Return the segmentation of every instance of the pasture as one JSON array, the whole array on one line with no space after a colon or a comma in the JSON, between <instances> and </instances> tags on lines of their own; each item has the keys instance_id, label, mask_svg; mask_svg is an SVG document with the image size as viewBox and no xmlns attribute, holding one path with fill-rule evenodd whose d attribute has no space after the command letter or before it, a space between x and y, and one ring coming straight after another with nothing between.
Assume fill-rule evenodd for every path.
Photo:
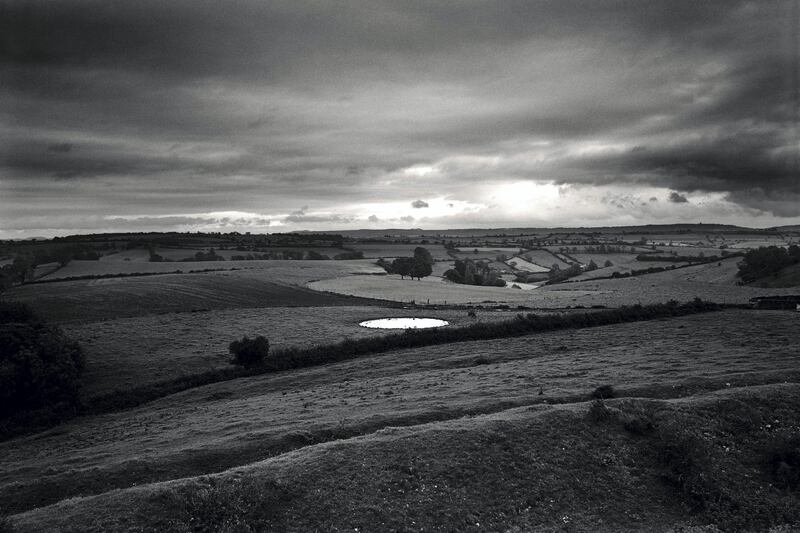
<instances>
[{"instance_id":1,"label":"pasture","mask_svg":"<svg viewBox=\"0 0 800 533\"><path fill-rule=\"evenodd\" d=\"M520 257L514 257L504 262L509 266L517 270L528 272L536 272L545 273L550 271L550 268L545 267L528 261Z\"/></svg>"},{"instance_id":2,"label":"pasture","mask_svg":"<svg viewBox=\"0 0 800 533\"><path fill-rule=\"evenodd\" d=\"M385 335L386 331L360 327L358 322L385 317L428 317L446 320L453 326L461 326L477 322L511 319L517 312L479 311L476 317L469 317L464 310L428 310L359 306L338 306L334 307L267 307L248 309L229 309L188 313L172 313L66 325L64 330L82 345L86 353L83 394L88 397L121 389L126 389L172 379L179 376L229 366L228 343L243 336L263 335L269 339L271 349L333 344L346 339Z\"/></svg>"},{"instance_id":3,"label":"pasture","mask_svg":"<svg viewBox=\"0 0 800 533\"><path fill-rule=\"evenodd\" d=\"M600 426L586 426L585 446L572 441L570 428L585 427L579 422L589 406L578 402L588 399L596 386L612 384L618 395L626 398L683 398L673 405L691 407L708 391L726 391L711 396L710 406L726 395L738 393L757 406L761 398L739 387L752 387L798 379L795 344L799 341L794 314L785 312L728 311L647 322L402 350L320 367L236 380L186 391L131 410L74 420L42 434L0 443L0 496L23 532L44 524L49 529L78 524L86 531L116 529L126 519L133 525L170 517L171 500L163 492L204 483L201 479L179 479L218 473L216 479L223 485L251 476L261 480L273 479L272 465L297 465L298 484L321 467L317 454L332 456L341 468L336 475L324 468L316 479L340 485L345 478L357 485L380 479L382 490L397 490L405 486L390 473L411 466L424 472L452 467L448 448L458 456L470 425L499 421L476 437L475 450L501 450L515 435L505 422L525 413L560 412L576 413L566 421L547 417L539 429L526 429L524 433L544 440L538 454L554 446L562 453L541 463L561 477L575 445L575 465L587 459L584 450L607 454L619 446L596 439ZM531 474L516 467L505 470L500 455L489 463L492 469L501 468L504 485L516 486ZM304 504L305 515L336 521L338 515L324 503L330 500ZM770 417L790 416L797 386L787 385L792 393L768 411ZM433 474L430 483L443 483L444 492L430 501L446 501L462 485ZM392 447L393 452L371 458L370 447L402 435L410 436ZM436 444L430 457L423 451L432 444L423 435L443 432L451 444L447 449ZM679 502L662 484L651 483L659 497L677 507ZM338 497L362 494L346 481ZM604 483L619 483L627 477L623 470L611 475ZM386 501L391 517L406 499ZM366 466L338 456L350 450ZM553 486L545 478L530 490L547 490ZM150 506L146 517L134 518L141 505ZM573 496L557 496L560 510ZM363 434L363 439L324 442ZM634 435L622 440L626 447L637 441ZM424 496L420 484L409 493ZM281 499L276 509L293 508ZM545 404L568 404L553 411ZM615 461L627 457L624 446ZM463 416L484 414L487 418L462 418ZM55 503L81 494L84 497Z\"/></svg>"},{"instance_id":4,"label":"pasture","mask_svg":"<svg viewBox=\"0 0 800 533\"><path fill-rule=\"evenodd\" d=\"M738 286L736 258L621 279L593 279L619 272L677 264L636 261L641 233L531 233L552 247L527 252L533 263L513 256L520 251L471 229L480 248L451 253L439 245L424 245L435 257L432 275L416 281L387 274L374 259L412 255L422 234L398 243L344 241L345 247L365 251L365 260L149 262L149 251L140 247L103 256L99 261L74 260L65 266L41 264L42 281L9 287L2 298L26 302L83 346L87 358L78 416L47 429L0 441L0 512L0 526L19 531L297 531L451 529L469 531L652 531L686 533L711 522L735 531L726 520L754 520L764 516L800 517L797 493L776 488L759 459L773 439L800 428L800 369L797 364L798 312L737 309L630 323L554 331L500 338L400 349L389 340L340 363L325 349L303 361L322 364L272 372L209 373L220 378L171 389L160 388L174 379L230 368L228 344L244 336L265 335L273 350L312 347L381 336L389 332L357 326L360 321L398 316L446 319L453 327L511 319L518 313L552 314L699 298L724 304L745 304L755 296L797 294L797 287ZM441 278L457 257L495 260L501 253L520 261L514 268L544 271L572 260L555 256L569 240L585 240L570 257L602 267L563 283L518 289L455 284ZM735 503L723 513L705 509L687 519L690 499L677 484L665 483L671 472L663 463L664 450L687 435L708 448L694 458L699 478L713 481L708 501ZM678 233L670 250L682 255L707 254L719 244L779 242L766 235ZM628 239L636 253L586 254L586 241L618 243ZM156 252L175 258L194 255L193 241L172 237ZM262 242L259 236L197 240L201 246ZM614 398L589 404L599 386L612 386ZM797 273L792 269L770 283L796 285ZM476 308L484 304L508 306L501 311ZM160 394L137 396L149 385ZM310 237L321 246L340 241ZM411 304L436 304L439 309L422 309ZM214 248L227 257L242 252Z\"/></svg>"},{"instance_id":5,"label":"pasture","mask_svg":"<svg viewBox=\"0 0 800 533\"><path fill-rule=\"evenodd\" d=\"M172 274L66 281L23 285L7 291L6 298L29 304L43 316L57 322L81 322L175 312L248 307L264 307L354 305L360 303L352 298L323 294L290 284L290 280L301 283L318 275L330 275L334 270L316 267L316 263L335 263L318 261L304 269L299 265L293 271L282 261L283 265L272 269Z\"/></svg>"}]
</instances>

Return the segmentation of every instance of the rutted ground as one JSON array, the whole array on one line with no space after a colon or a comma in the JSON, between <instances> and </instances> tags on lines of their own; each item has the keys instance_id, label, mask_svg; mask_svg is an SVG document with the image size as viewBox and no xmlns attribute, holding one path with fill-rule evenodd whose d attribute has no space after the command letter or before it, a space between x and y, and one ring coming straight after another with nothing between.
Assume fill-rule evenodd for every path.
<instances>
[{"instance_id":1,"label":"rutted ground","mask_svg":"<svg viewBox=\"0 0 800 533\"><path fill-rule=\"evenodd\" d=\"M308 443L372 431L388 425L405 425L541 402L576 401L601 384L612 384L624 393L665 397L683 396L700 390L799 380L798 349L800 337L794 312L725 311L705 315L532 335L520 338L470 342L391 352L337 364L231 381L186 391L125 412L74 420L47 432L0 443L1 499L16 512L82 494L95 494L143 483L214 472L260 460Z\"/></svg>"}]
</instances>

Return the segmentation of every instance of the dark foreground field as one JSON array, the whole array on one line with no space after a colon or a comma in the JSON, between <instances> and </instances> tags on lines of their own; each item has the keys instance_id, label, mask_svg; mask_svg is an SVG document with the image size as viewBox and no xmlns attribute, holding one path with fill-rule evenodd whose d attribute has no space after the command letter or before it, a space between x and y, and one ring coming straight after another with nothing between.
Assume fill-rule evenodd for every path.
<instances>
[{"instance_id":1,"label":"dark foreground field","mask_svg":"<svg viewBox=\"0 0 800 533\"><path fill-rule=\"evenodd\" d=\"M800 400L797 313L733 310L701 315L395 351L329 365L229 381L185 391L123 412L79 418L42 433L0 442L0 498L19 531L421 531L719 531L715 529L674 529L680 526L717 524L721 530L761 530L798 521L797 464L793 455L800 426ZM617 397L592 404L592 394L600 385L612 385L602 395Z\"/></svg>"}]
</instances>

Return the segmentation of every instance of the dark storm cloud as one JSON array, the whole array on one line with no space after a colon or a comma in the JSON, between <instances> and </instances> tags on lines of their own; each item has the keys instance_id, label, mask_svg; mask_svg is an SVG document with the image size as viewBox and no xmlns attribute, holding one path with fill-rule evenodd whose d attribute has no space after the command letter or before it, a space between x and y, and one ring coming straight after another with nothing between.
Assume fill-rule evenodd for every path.
<instances>
[{"instance_id":1,"label":"dark storm cloud","mask_svg":"<svg viewBox=\"0 0 800 533\"><path fill-rule=\"evenodd\" d=\"M411 203L411 207L416 209L425 208L429 207L429 204L427 202L418 199L412 202Z\"/></svg>"},{"instance_id":2,"label":"dark storm cloud","mask_svg":"<svg viewBox=\"0 0 800 533\"><path fill-rule=\"evenodd\" d=\"M687 203L689 202L687 198L683 195L675 191L671 191L668 197L668 201L674 203Z\"/></svg>"},{"instance_id":3,"label":"dark storm cloud","mask_svg":"<svg viewBox=\"0 0 800 533\"><path fill-rule=\"evenodd\" d=\"M568 184L642 184L689 192L720 191L739 204L780 215L795 216L798 189L796 21L792 22L791 2L610 0L602 3L509 1L373 1L318 2L237 0L225 3L199 0L121 2L93 0L32 2L20 0L0 4L0 124L9 129L0 136L0 173L7 197L18 206L37 203L49 181L80 180L110 180L127 196L131 212L140 212L159 193L177 214L191 211L200 195L218 210L304 205L308 199L335 203L414 201L415 189L394 175L413 165L437 165L440 174L425 177L426 189L456 193L469 185L528 179ZM287 223L346 221L300 210L286 217ZM97 192L84 184L85 199Z\"/></svg>"}]
</instances>

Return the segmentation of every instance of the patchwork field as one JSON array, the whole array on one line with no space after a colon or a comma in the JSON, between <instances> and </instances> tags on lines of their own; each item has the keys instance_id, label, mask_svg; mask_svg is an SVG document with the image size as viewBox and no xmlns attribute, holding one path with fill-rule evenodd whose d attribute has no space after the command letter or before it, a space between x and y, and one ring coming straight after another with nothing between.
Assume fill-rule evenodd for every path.
<instances>
[{"instance_id":1,"label":"patchwork field","mask_svg":"<svg viewBox=\"0 0 800 533\"><path fill-rule=\"evenodd\" d=\"M559 300L556 293L545 295L528 291L521 291L506 287L502 288L464 285L444 281L440 278L424 278L420 280L401 279L396 275L367 277L348 276L311 282L307 286L314 290L332 293L404 303L431 304L441 305L448 304L469 304L494 303L548 307L557 307ZM575 294L569 290L570 295Z\"/></svg>"},{"instance_id":2,"label":"patchwork field","mask_svg":"<svg viewBox=\"0 0 800 533\"><path fill-rule=\"evenodd\" d=\"M687 301L696 297L720 303L748 303L751 297L797 293L796 288L762 288L750 286L737 286L734 279L737 257L720 262L694 266L641 276L616 279L582 280L544 286L528 291L513 290L510 286L503 288L462 285L425 277L420 281L407 279L401 280L399 276L347 276L308 283L309 288L324 292L405 303L458 304L498 303L515 306L522 305L537 309L554 308L602 306L615 307L624 305L656 303L670 300Z\"/></svg>"},{"instance_id":3,"label":"patchwork field","mask_svg":"<svg viewBox=\"0 0 800 533\"><path fill-rule=\"evenodd\" d=\"M455 524L478 530L494 523L546 530L566 515L577 524L595 524L609 486L625 505L606 531L617 531L620 523L661 531L687 516L679 498L669 486L655 482L662 470L636 447L654 441L586 420L587 404L580 404L598 385L613 384L618 396L634 398L685 398L676 402L656 402L657 411L688 410L717 406L726 398L745 398L753 410L764 402L767 415L788 424L800 406L798 385L760 389L756 386L800 379L796 346L800 341L794 312L723 311L704 315L398 351L325 366L238 380L197 388L119 413L74 420L47 432L0 443L0 496L21 531L158 529L184 531L174 495L205 487L235 491L253 481L265 490L258 502L270 501L275 516L289 516L288 530L378 527L381 520ZM228 519L231 511L206 516L190 505L185 512L207 521ZM584 472L591 483L563 478L563 472ZM517 487L532 498L519 508ZM501 488L502 500L479 503ZM456 510L474 509L473 515L444 516ZM361 439L309 445L369 433ZM289 496L271 499L279 488ZM414 514L400 512L407 502ZM190 477L221 472L213 478ZM642 485L651 498L643 501ZM725 391L705 398L702 393ZM586 462L588 470L574 470Z\"/></svg>"},{"instance_id":4,"label":"patchwork field","mask_svg":"<svg viewBox=\"0 0 800 533\"><path fill-rule=\"evenodd\" d=\"M531 241L511 230L465 230L464 235L408 234L403 243L363 243L359 238L381 238L377 232L332 238L313 234L276 236L272 243L312 242L320 247L339 242L365 253L365 260L150 262L144 235L67 241L82 254L139 246L92 261L71 260L64 268L51 262L65 242L5 243L19 258L37 257L43 282L7 285L2 298L26 303L81 344L86 354L80 401L52 414L63 419L4 419L0 447L0 532L200 531L484 531L720 533L730 531L800 531L800 487L789 484L800 468L792 453L800 439L800 331L797 312L738 309L580 329L572 314L611 309L590 317L641 319L652 310L615 307L696 299L744 305L757 296L797 294L797 264L744 287L737 284L738 257L628 278L594 279L674 263L636 261L640 240L674 240L664 253L712 255L718 245L780 243L796 237L690 232L656 234L646 228L631 232L530 231ZM488 244L454 253L456 257L491 260L508 281L516 276L497 256L517 257L520 249L500 243L546 244L549 250L526 251L515 270L540 270L593 260L600 268L563 283L520 289L455 284L442 278L456 258L441 245L424 245L435 257L432 275L416 281L385 273L375 259L412 255L417 242L444 239ZM263 235L190 235L159 239L161 256L181 258L212 245L225 257L248 253L217 248L264 243ZM233 368L228 344L244 336L267 336L273 350L344 343L339 347L282 354L265 368ZM449 320L452 329L377 341L373 338L395 332L358 327L360 321L391 317L428 317ZM636 253L585 254L588 243L618 246L622 238ZM6 311L5 332L45 331L18 321L21 315ZM555 324L574 328L520 336L520 324L547 326ZM508 324L459 330L455 327L511 319ZM514 320L518 312L547 316L541 321ZM574 242L580 251L557 258L561 247ZM568 321L549 320L550 315L567 315Z\"/></svg>"}]
</instances>

